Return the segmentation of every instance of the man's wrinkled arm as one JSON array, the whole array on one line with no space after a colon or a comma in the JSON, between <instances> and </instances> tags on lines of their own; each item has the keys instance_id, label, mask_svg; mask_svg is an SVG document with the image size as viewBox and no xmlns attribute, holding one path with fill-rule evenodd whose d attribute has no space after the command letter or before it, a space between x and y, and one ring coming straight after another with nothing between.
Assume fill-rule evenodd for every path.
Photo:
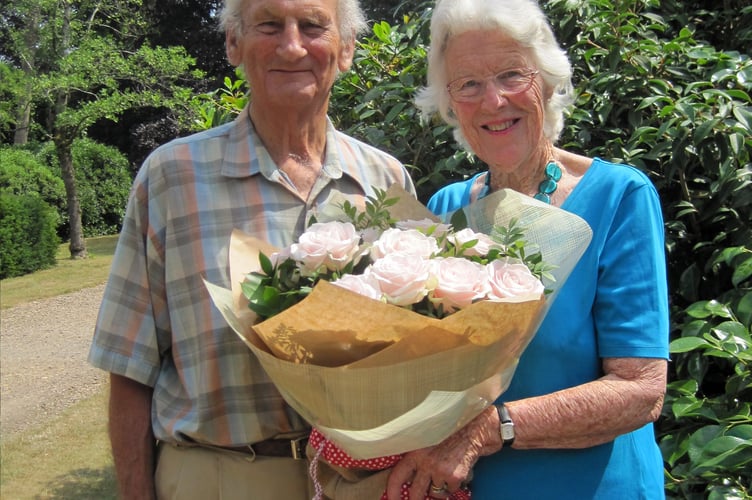
<instances>
[{"instance_id":1,"label":"man's wrinkled arm","mask_svg":"<svg viewBox=\"0 0 752 500\"><path fill-rule=\"evenodd\" d=\"M109 433L119 489L121 498L156 499L154 478L156 446L151 423L152 388L122 376L111 374L110 381L109 424Z\"/></svg>"}]
</instances>

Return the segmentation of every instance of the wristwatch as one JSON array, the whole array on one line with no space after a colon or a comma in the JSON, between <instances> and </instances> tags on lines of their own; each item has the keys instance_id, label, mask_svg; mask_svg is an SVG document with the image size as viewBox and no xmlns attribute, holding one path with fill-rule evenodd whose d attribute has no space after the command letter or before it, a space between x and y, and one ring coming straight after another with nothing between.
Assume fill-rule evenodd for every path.
<instances>
[{"instance_id":1,"label":"wristwatch","mask_svg":"<svg viewBox=\"0 0 752 500\"><path fill-rule=\"evenodd\" d=\"M501 439L504 447L510 446L514 443L515 435L514 424L507 409L503 402L495 406L498 413L500 425L499 430Z\"/></svg>"}]
</instances>

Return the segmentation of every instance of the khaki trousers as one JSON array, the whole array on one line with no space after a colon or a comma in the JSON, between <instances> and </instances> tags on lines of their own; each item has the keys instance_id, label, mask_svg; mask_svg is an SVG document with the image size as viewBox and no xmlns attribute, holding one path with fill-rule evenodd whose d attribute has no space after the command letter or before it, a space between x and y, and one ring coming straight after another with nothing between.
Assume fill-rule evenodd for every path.
<instances>
[{"instance_id":1,"label":"khaki trousers","mask_svg":"<svg viewBox=\"0 0 752 500\"><path fill-rule=\"evenodd\" d=\"M309 488L307 461L281 457L255 457L241 453L198 447L180 447L165 443L160 443L155 480L158 500L249 500L303 500L312 498Z\"/></svg>"},{"instance_id":2,"label":"khaki trousers","mask_svg":"<svg viewBox=\"0 0 752 500\"><path fill-rule=\"evenodd\" d=\"M387 487L387 479L392 469L377 471L370 471L350 469L331 465L319 458L315 466L316 477L322 494L322 498L326 500L380 500ZM316 450L309 444L305 450L310 461L316 460ZM315 492L316 487L312 486Z\"/></svg>"}]
</instances>

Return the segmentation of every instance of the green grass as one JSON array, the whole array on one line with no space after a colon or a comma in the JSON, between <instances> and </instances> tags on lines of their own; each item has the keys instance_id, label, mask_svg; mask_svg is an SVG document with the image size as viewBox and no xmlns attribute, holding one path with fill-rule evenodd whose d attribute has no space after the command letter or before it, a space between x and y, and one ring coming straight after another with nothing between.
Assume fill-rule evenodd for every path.
<instances>
[{"instance_id":1,"label":"green grass","mask_svg":"<svg viewBox=\"0 0 752 500\"><path fill-rule=\"evenodd\" d=\"M3 435L0 447L0 498L5 500L46 499L89 499L104 500L117 498L114 471L106 429L106 411L107 389L73 406L56 418L38 427L10 437ZM70 260L67 245L60 245L56 267L24 276L0 281L0 298L3 309L105 283L107 278L118 236L86 239L89 258L82 260Z\"/></svg>"},{"instance_id":2,"label":"green grass","mask_svg":"<svg viewBox=\"0 0 752 500\"><path fill-rule=\"evenodd\" d=\"M0 448L0 497L7 500L44 499L88 499L97 500L116 499L116 482L106 429L106 410L107 390L73 406L52 421L18 435L9 440L3 438Z\"/></svg>"},{"instance_id":3,"label":"green grass","mask_svg":"<svg viewBox=\"0 0 752 500\"><path fill-rule=\"evenodd\" d=\"M117 235L85 239L89 258L76 260L70 258L67 244L60 245L56 259L56 267L36 272L28 275L0 280L0 305L2 309L13 307L22 303L47 298L72 292L105 283L108 275L117 241Z\"/></svg>"}]
</instances>

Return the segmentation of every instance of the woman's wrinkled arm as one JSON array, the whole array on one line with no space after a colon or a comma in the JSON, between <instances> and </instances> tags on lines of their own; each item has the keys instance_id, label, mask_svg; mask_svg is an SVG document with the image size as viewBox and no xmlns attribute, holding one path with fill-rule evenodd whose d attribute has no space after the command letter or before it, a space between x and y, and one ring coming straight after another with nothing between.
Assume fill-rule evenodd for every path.
<instances>
[{"instance_id":1,"label":"woman's wrinkled arm","mask_svg":"<svg viewBox=\"0 0 752 500\"><path fill-rule=\"evenodd\" d=\"M522 449L545 448L585 448L611 441L620 435L629 432L657 419L661 412L666 384L667 360L650 358L608 358L603 361L605 375L597 380L583 385L534 398L506 403L515 425L516 437L514 448Z\"/></svg>"},{"instance_id":2,"label":"woman's wrinkled arm","mask_svg":"<svg viewBox=\"0 0 752 500\"><path fill-rule=\"evenodd\" d=\"M592 382L546 395L505 403L515 425L515 441L513 447L517 449L552 448L585 448L611 441L620 435L629 432L657 419L662 407L666 383L667 363L665 359L643 358L608 358L603 361L604 376ZM400 484L412 480L410 498L421 498L432 482L439 486L446 482L450 491L455 491L467 478L478 457L498 452L502 446L499 434L499 420L495 407L490 407L459 431L437 446L408 453L394 468L389 478L388 491L389 499L398 499Z\"/></svg>"}]
</instances>

